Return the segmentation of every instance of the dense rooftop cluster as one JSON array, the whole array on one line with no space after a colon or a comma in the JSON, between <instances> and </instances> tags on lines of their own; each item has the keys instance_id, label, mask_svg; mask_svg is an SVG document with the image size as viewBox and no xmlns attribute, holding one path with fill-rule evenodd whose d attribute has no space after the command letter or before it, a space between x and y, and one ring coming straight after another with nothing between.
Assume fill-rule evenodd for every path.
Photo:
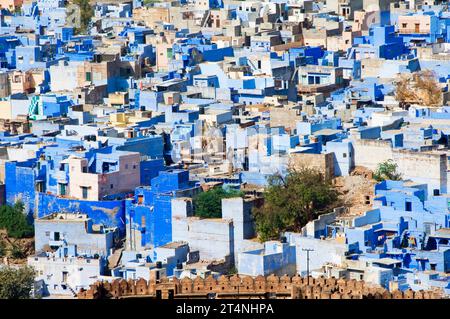
<instances>
[{"instance_id":1,"label":"dense rooftop cluster","mask_svg":"<svg viewBox=\"0 0 450 319\"><path fill-rule=\"evenodd\" d=\"M0 198L3 204L22 203L29 220L33 220L36 252L26 261L37 270L34 294L46 296L73 295L99 280L176 278L215 277L234 273L251 276L283 275L320 276L360 280L393 291L439 290L441 295L450 295L450 93L450 17L448 1L409 0L252 0L99 1L90 5L87 1L41 0L0 0ZM268 181L274 174L285 176L294 167L319 170L327 180L350 179L361 172L368 179L374 171L379 182L371 189L352 189L361 193L367 209L347 215L348 207L334 209L307 223L299 232L284 232L279 240L259 242L252 209L261 206ZM196 195L215 187L232 190L239 195L222 198L221 218L201 218L194 213ZM380 165L389 165L397 169L394 175L380 175Z\"/></svg>"}]
</instances>

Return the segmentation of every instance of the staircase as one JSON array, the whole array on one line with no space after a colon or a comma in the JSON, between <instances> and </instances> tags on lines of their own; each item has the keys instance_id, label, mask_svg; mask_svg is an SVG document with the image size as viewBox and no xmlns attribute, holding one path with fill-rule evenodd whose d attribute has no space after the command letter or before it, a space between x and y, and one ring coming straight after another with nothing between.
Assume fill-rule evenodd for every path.
<instances>
[{"instance_id":1,"label":"staircase","mask_svg":"<svg viewBox=\"0 0 450 319\"><path fill-rule=\"evenodd\" d=\"M202 18L201 25L202 28L205 28L210 19L210 10L207 10L205 13L204 17Z\"/></svg>"},{"instance_id":2,"label":"staircase","mask_svg":"<svg viewBox=\"0 0 450 319\"><path fill-rule=\"evenodd\" d=\"M120 248L116 250L115 250L113 254L108 257L108 268L111 269L117 267L121 259L122 253L124 249L125 248Z\"/></svg>"},{"instance_id":3,"label":"staircase","mask_svg":"<svg viewBox=\"0 0 450 319\"><path fill-rule=\"evenodd\" d=\"M67 288L72 292L73 296L73 297L77 297L77 293L75 291L70 285L66 284Z\"/></svg>"},{"instance_id":4,"label":"staircase","mask_svg":"<svg viewBox=\"0 0 450 319\"><path fill-rule=\"evenodd\" d=\"M292 74L290 82L291 80L291 82L295 80L295 78L298 73L299 67L296 67L293 73Z\"/></svg>"},{"instance_id":5,"label":"staircase","mask_svg":"<svg viewBox=\"0 0 450 319\"><path fill-rule=\"evenodd\" d=\"M30 106L28 110L28 114L30 118L31 119L35 119L37 114L38 114L38 107L40 99L40 97L38 96L33 96L31 100L31 102Z\"/></svg>"},{"instance_id":6,"label":"staircase","mask_svg":"<svg viewBox=\"0 0 450 319\"><path fill-rule=\"evenodd\" d=\"M252 71L253 74L262 74L262 71L257 67L255 65L250 59L247 59L247 63L250 67Z\"/></svg>"},{"instance_id":7,"label":"staircase","mask_svg":"<svg viewBox=\"0 0 450 319\"><path fill-rule=\"evenodd\" d=\"M137 88L135 89L134 100L134 106L136 109L140 109L140 98L141 88Z\"/></svg>"}]
</instances>

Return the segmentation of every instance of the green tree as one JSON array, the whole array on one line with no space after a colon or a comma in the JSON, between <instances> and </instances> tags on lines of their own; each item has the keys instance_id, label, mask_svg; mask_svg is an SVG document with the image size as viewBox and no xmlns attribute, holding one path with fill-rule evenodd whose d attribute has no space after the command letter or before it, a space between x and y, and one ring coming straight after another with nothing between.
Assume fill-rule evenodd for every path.
<instances>
[{"instance_id":1,"label":"green tree","mask_svg":"<svg viewBox=\"0 0 450 319\"><path fill-rule=\"evenodd\" d=\"M22 259L26 257L26 254L21 247L15 244L13 244L10 253L11 253L11 257L15 259Z\"/></svg>"},{"instance_id":2,"label":"green tree","mask_svg":"<svg viewBox=\"0 0 450 319\"><path fill-rule=\"evenodd\" d=\"M398 165L393 161L392 160L388 160L378 164L376 171L375 171L373 176L376 181L393 180L401 180L402 177L400 173L397 172Z\"/></svg>"},{"instance_id":3,"label":"green tree","mask_svg":"<svg viewBox=\"0 0 450 319\"><path fill-rule=\"evenodd\" d=\"M244 194L240 191L229 189L231 190L226 190L221 187L217 187L204 192L200 193L194 197L193 201L194 207L194 214L199 217L206 218L220 218L222 209L221 208L221 202L223 198L242 197Z\"/></svg>"},{"instance_id":4,"label":"green tree","mask_svg":"<svg viewBox=\"0 0 450 319\"><path fill-rule=\"evenodd\" d=\"M160 0L144 0L143 4L146 6L152 4L160 2Z\"/></svg>"},{"instance_id":5,"label":"green tree","mask_svg":"<svg viewBox=\"0 0 450 319\"><path fill-rule=\"evenodd\" d=\"M2 242L0 240L0 257L2 257L6 256L6 245Z\"/></svg>"},{"instance_id":6,"label":"green tree","mask_svg":"<svg viewBox=\"0 0 450 319\"><path fill-rule=\"evenodd\" d=\"M34 281L35 271L30 267L23 267L18 269L7 266L0 268L0 299L30 299L30 294Z\"/></svg>"},{"instance_id":7,"label":"green tree","mask_svg":"<svg viewBox=\"0 0 450 319\"><path fill-rule=\"evenodd\" d=\"M79 6L80 10L80 17L81 23L79 27L75 29L76 33L86 33L88 29L88 27L92 17L94 16L94 10L89 1L90 0L73 0L74 4Z\"/></svg>"},{"instance_id":8,"label":"green tree","mask_svg":"<svg viewBox=\"0 0 450 319\"><path fill-rule=\"evenodd\" d=\"M14 238L18 238L31 237L33 234L33 226L29 224L29 223L24 213L24 206L21 202L17 202L14 206L4 205L0 207L0 229L6 229L8 236Z\"/></svg>"},{"instance_id":9,"label":"green tree","mask_svg":"<svg viewBox=\"0 0 450 319\"><path fill-rule=\"evenodd\" d=\"M228 270L228 275L234 275L238 274L238 269L234 266L232 267Z\"/></svg>"},{"instance_id":10,"label":"green tree","mask_svg":"<svg viewBox=\"0 0 450 319\"><path fill-rule=\"evenodd\" d=\"M298 170L290 170L286 176L276 175L271 176L268 181L268 186L264 194L264 204L260 207L254 208L253 213L256 225L256 230L260 239L264 241L278 238L281 231L300 231L304 225L329 209L336 206L338 198L338 193L331 183L320 171L313 169L302 168Z\"/></svg>"}]
</instances>

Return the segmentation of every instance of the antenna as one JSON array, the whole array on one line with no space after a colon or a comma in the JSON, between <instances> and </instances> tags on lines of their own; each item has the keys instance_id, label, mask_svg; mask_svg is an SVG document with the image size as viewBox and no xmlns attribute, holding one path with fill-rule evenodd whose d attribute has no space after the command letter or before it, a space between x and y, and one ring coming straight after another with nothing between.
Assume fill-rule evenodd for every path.
<instances>
[{"instance_id":1,"label":"antenna","mask_svg":"<svg viewBox=\"0 0 450 319\"><path fill-rule=\"evenodd\" d=\"M309 256L309 252L314 251L314 249L304 248L303 247L302 251L306 251L307 255L307 283L309 287L309 263L310 259Z\"/></svg>"}]
</instances>

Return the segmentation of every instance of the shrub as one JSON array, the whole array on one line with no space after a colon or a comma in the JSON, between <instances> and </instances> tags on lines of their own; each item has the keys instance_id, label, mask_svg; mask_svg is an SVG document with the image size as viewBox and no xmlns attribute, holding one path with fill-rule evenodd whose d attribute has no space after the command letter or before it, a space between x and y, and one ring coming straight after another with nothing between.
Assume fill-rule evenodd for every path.
<instances>
[{"instance_id":1,"label":"shrub","mask_svg":"<svg viewBox=\"0 0 450 319\"><path fill-rule=\"evenodd\" d=\"M268 185L264 194L264 203L262 207L252 209L256 225L256 230L260 239L264 241L278 238L281 232L289 230L294 231L300 231L302 227L322 213L336 205L338 198L338 194L331 182L324 177L322 173L314 169L303 168L299 170L290 170L286 176L274 175L269 178Z\"/></svg>"},{"instance_id":2,"label":"shrub","mask_svg":"<svg viewBox=\"0 0 450 319\"><path fill-rule=\"evenodd\" d=\"M24 207L22 203L18 202L14 206L4 205L0 207L0 228L6 229L9 237L16 238L20 238L29 237L33 236L33 226L29 224L26 217L23 212L24 211Z\"/></svg>"},{"instance_id":3,"label":"shrub","mask_svg":"<svg viewBox=\"0 0 450 319\"><path fill-rule=\"evenodd\" d=\"M387 160L387 161L380 163L377 168L373 176L376 181L393 180L401 180L401 174L397 172L397 168L398 168L397 164L393 161L391 160Z\"/></svg>"},{"instance_id":4,"label":"shrub","mask_svg":"<svg viewBox=\"0 0 450 319\"><path fill-rule=\"evenodd\" d=\"M13 245L11 251L11 257L15 259L22 259L26 257L26 255L25 253L20 246L16 245Z\"/></svg>"},{"instance_id":5,"label":"shrub","mask_svg":"<svg viewBox=\"0 0 450 319\"><path fill-rule=\"evenodd\" d=\"M0 299L29 299L30 297L31 290L33 286L35 273L31 267L24 267L17 269L10 267L2 267L0 270Z\"/></svg>"},{"instance_id":6,"label":"shrub","mask_svg":"<svg viewBox=\"0 0 450 319\"><path fill-rule=\"evenodd\" d=\"M201 193L194 197L193 201L194 207L194 214L199 217L206 218L220 218L222 214L221 202L223 198L242 197L243 193L241 191L233 190L226 190L221 187L217 187Z\"/></svg>"}]
</instances>

